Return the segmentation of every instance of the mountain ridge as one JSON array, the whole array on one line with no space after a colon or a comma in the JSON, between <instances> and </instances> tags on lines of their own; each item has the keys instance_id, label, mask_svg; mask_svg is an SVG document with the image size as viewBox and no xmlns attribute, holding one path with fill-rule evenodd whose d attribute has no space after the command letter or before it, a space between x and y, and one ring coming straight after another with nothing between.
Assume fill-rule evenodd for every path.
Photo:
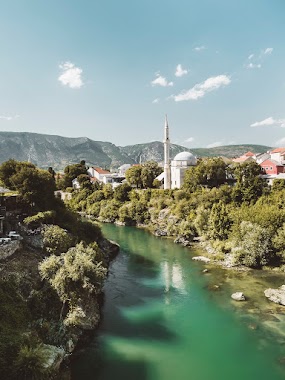
<instances>
[{"instance_id":1,"label":"mountain ridge","mask_svg":"<svg viewBox=\"0 0 285 380\"><path fill-rule=\"evenodd\" d=\"M93 140L87 137L66 137L55 135L42 134L34 132L24 132L0 131L0 163L12 158L22 161L30 161L43 168L51 166L57 170L62 170L66 165L80 162L81 160L85 160L88 165L96 165L105 168L116 168L125 163L133 164L153 160L160 162L163 161L163 156L164 152L163 143L159 141L123 146L117 146L110 142ZM174 159L174 156L182 151L187 151L191 152L198 157L203 157L224 156L230 158L238 156L249 150L255 153L261 153L271 149L271 147L267 146L251 144L227 145L214 148L189 148L175 144L170 144L170 157Z\"/></svg>"}]
</instances>

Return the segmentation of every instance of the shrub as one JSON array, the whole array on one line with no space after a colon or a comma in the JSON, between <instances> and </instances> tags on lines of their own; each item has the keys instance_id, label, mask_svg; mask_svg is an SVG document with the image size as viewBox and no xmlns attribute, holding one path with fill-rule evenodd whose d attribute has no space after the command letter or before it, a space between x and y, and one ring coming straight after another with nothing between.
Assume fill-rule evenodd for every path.
<instances>
[{"instance_id":1,"label":"shrub","mask_svg":"<svg viewBox=\"0 0 285 380\"><path fill-rule=\"evenodd\" d=\"M47 362L47 358L46 353L43 347L39 345L35 347L26 346L26 345L21 347L20 351L14 364L16 374L16 378L23 380L46 380L50 379L50 374L46 367Z\"/></svg>"},{"instance_id":2,"label":"shrub","mask_svg":"<svg viewBox=\"0 0 285 380\"><path fill-rule=\"evenodd\" d=\"M98 294L102 291L103 282L106 276L107 271L101 261L99 263L98 258L102 256L98 246L85 246L82 242L71 248L60 256L53 255L43 260L39 267L40 274L43 279L47 280L57 293L62 302L67 303L70 314L67 315L66 324L75 323L76 315L78 318L78 314L75 309L81 306L77 303L83 300L87 300L90 294Z\"/></svg>"},{"instance_id":3,"label":"shrub","mask_svg":"<svg viewBox=\"0 0 285 380\"><path fill-rule=\"evenodd\" d=\"M56 212L53 210L50 211L40 212L32 216L25 218L23 222L28 226L33 225L38 226L42 224L46 224L53 223L55 219L56 215Z\"/></svg>"},{"instance_id":4,"label":"shrub","mask_svg":"<svg viewBox=\"0 0 285 380\"><path fill-rule=\"evenodd\" d=\"M65 252L72 246L73 240L71 236L67 231L56 225L49 225L44 228L42 232L43 240L44 247L47 253L52 254L59 254L63 252Z\"/></svg>"},{"instance_id":5,"label":"shrub","mask_svg":"<svg viewBox=\"0 0 285 380\"><path fill-rule=\"evenodd\" d=\"M273 256L272 251L272 245L271 241L270 236L267 230L256 224L250 222L244 221L240 225L240 240L235 242L235 246L236 248L232 250L235 256L234 258L236 263L255 268L260 267L269 263Z\"/></svg>"}]
</instances>

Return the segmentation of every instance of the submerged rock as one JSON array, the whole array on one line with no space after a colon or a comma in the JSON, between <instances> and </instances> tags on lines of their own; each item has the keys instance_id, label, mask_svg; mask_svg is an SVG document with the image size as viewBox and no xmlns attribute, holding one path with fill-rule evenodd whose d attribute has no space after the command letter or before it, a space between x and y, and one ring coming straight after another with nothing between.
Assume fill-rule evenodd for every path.
<instances>
[{"instance_id":1,"label":"submerged rock","mask_svg":"<svg viewBox=\"0 0 285 380\"><path fill-rule=\"evenodd\" d=\"M271 301L275 303L280 304L285 306L285 285L282 285L280 288L276 289L269 288L264 291L265 296Z\"/></svg>"},{"instance_id":2,"label":"submerged rock","mask_svg":"<svg viewBox=\"0 0 285 380\"><path fill-rule=\"evenodd\" d=\"M162 229L157 229L156 231L155 229L154 235L159 237L160 236L167 236L167 231L166 231Z\"/></svg>"},{"instance_id":3,"label":"submerged rock","mask_svg":"<svg viewBox=\"0 0 285 380\"><path fill-rule=\"evenodd\" d=\"M252 330L256 330L258 326L256 325L258 324L253 323L249 323L248 326L249 329Z\"/></svg>"},{"instance_id":4,"label":"submerged rock","mask_svg":"<svg viewBox=\"0 0 285 380\"><path fill-rule=\"evenodd\" d=\"M245 301L246 299L243 293L241 292L235 292L237 293L233 293L231 296L232 299L236 301Z\"/></svg>"},{"instance_id":5,"label":"submerged rock","mask_svg":"<svg viewBox=\"0 0 285 380\"><path fill-rule=\"evenodd\" d=\"M205 269L201 272L204 273L208 273L210 271L207 269Z\"/></svg>"},{"instance_id":6,"label":"submerged rock","mask_svg":"<svg viewBox=\"0 0 285 380\"><path fill-rule=\"evenodd\" d=\"M194 256L192 259L192 260L206 262L204 263L209 263L211 260L208 258L204 256Z\"/></svg>"},{"instance_id":7,"label":"submerged rock","mask_svg":"<svg viewBox=\"0 0 285 380\"><path fill-rule=\"evenodd\" d=\"M191 241L186 238L182 236L178 236L174 241L174 243L179 244L180 244L186 247L186 246L190 246L191 245Z\"/></svg>"},{"instance_id":8,"label":"submerged rock","mask_svg":"<svg viewBox=\"0 0 285 380\"><path fill-rule=\"evenodd\" d=\"M218 285L214 284L215 285L211 284L213 285L209 285L207 288L208 290L213 291L217 291L221 289L220 286L221 285Z\"/></svg>"}]
</instances>

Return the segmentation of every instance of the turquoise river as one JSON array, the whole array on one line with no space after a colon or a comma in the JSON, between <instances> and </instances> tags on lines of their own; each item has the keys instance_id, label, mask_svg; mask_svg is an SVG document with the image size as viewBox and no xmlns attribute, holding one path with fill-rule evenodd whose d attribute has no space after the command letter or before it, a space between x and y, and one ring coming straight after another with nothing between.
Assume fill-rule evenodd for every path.
<instances>
[{"instance_id":1,"label":"turquoise river","mask_svg":"<svg viewBox=\"0 0 285 380\"><path fill-rule=\"evenodd\" d=\"M202 380L285 380L285 308L269 302L264 296L263 292L266 287L276 287L284 284L284 274L262 271L240 272L207 266L209 273L203 273L206 264L194 262L191 257L199 252L176 245L168 239L154 237L146 231L130 227L121 227L107 224L102 226L104 235L120 244L120 253L111 265L108 278L105 285L102 318L99 328L88 347L77 355L72 363L72 380L79 380ZM236 291L243 291L249 300L243 302L232 301L230 295Z\"/></svg>"}]
</instances>

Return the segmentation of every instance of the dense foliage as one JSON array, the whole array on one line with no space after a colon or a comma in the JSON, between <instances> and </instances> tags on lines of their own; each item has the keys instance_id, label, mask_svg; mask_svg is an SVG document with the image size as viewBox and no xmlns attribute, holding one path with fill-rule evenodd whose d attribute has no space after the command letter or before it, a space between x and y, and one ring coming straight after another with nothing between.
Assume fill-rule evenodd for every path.
<instances>
[{"instance_id":1,"label":"dense foliage","mask_svg":"<svg viewBox=\"0 0 285 380\"><path fill-rule=\"evenodd\" d=\"M126 197L118 197L105 187L87 194L84 189L74 194L69 206L73 209L82 211L103 221L113 222L117 221L129 225L143 225L157 234L172 236L183 241L190 241L197 236L218 259L230 259L232 263L245 265L251 267L259 268L265 265L276 265L281 266L285 264L285 188L281 180L269 188L259 175L260 167L254 161L235 166L227 165L221 158L212 158L200 161L196 167L192 167L186 172L183 189L171 190L151 189L149 185L144 189L141 175L142 167L132 167L127 173L127 180L136 187L128 191ZM124 187L119 191L124 192Z\"/></svg>"},{"instance_id":2,"label":"dense foliage","mask_svg":"<svg viewBox=\"0 0 285 380\"><path fill-rule=\"evenodd\" d=\"M21 162L10 159L2 164L0 167L0 179L8 189L17 191L19 195L18 200L19 205L26 210L41 211L50 210L52 205L54 208L54 197L55 183L53 175L49 171L38 169L34 164L26 162Z\"/></svg>"},{"instance_id":3,"label":"dense foliage","mask_svg":"<svg viewBox=\"0 0 285 380\"><path fill-rule=\"evenodd\" d=\"M84 302L88 302L88 297L93 294L99 294L102 288L103 282L106 276L107 271L100 260L101 258L101 253L97 245L87 246L81 243L69 249L66 253L62 253L60 256L52 255L48 257L40 264L39 268L42 278L48 281L56 292L63 303L67 303L68 307L68 312L64 321L65 325L77 325L85 315L84 312Z\"/></svg>"},{"instance_id":4,"label":"dense foliage","mask_svg":"<svg viewBox=\"0 0 285 380\"><path fill-rule=\"evenodd\" d=\"M31 163L10 160L0 165L0 179L3 185L15 192L16 197L14 215L3 221L8 224L13 220L16 229L20 228L21 235L24 236L23 247L11 261L17 266L5 272L10 262L5 263L1 275L5 280L0 279L0 333L1 337L0 348L0 379L50 379L55 378L46 364L50 359L46 344L62 346L66 343L65 336L74 326L84 322L87 316L84 312L84 305L90 305L92 299L96 305L96 297L101 290L103 281L106 275L106 259L98 244L102 239L101 229L95 223L84 220L75 212L67 208L63 202L54 196L55 184L55 174L52 168L47 171L39 169ZM76 174L86 197L92 193L89 178L86 174L85 161L79 164L71 165L67 168L65 180L68 185ZM28 245L32 239L43 244L43 250L35 249L39 244L30 249ZM121 200L126 200L130 188L116 192ZM114 194L105 188L103 194L110 197ZM28 215L21 224L23 214Z\"/></svg>"},{"instance_id":5,"label":"dense foliage","mask_svg":"<svg viewBox=\"0 0 285 380\"><path fill-rule=\"evenodd\" d=\"M162 172L162 168L158 166L157 162L153 161L149 161L143 164L144 165L133 166L127 170L126 174L126 178L129 184L134 186L137 188L151 188L156 187L156 183L154 181L157 176Z\"/></svg>"}]
</instances>

